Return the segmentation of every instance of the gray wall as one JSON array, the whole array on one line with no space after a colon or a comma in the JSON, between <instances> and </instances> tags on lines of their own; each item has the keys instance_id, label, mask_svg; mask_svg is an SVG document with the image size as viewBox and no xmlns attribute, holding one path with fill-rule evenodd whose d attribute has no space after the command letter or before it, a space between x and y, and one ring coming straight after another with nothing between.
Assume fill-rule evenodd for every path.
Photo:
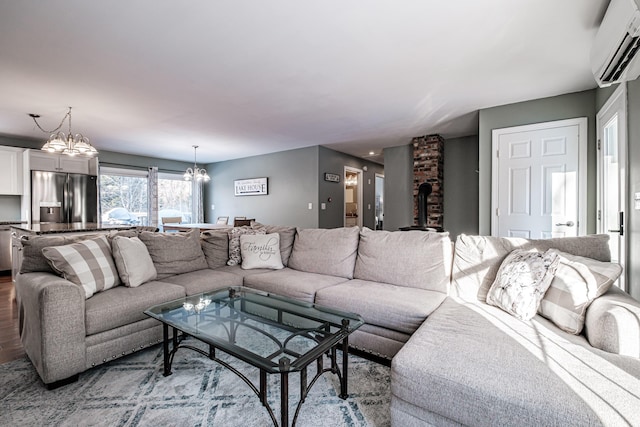
<instances>
[{"instance_id":1,"label":"gray wall","mask_svg":"<svg viewBox=\"0 0 640 427\"><path fill-rule=\"evenodd\" d=\"M479 180L478 171L478 135L459 138L446 139L444 143L444 198L443 203L444 219L444 229L449 232L453 241L461 233L474 235L478 233L478 184Z\"/></svg>"},{"instance_id":2,"label":"gray wall","mask_svg":"<svg viewBox=\"0 0 640 427\"><path fill-rule=\"evenodd\" d=\"M319 147L319 199L318 203L326 203L326 210L319 210L319 228L335 228L344 226L344 166L360 169L366 166L368 171L363 171L363 226L373 229L375 228L375 173L384 174L384 168L380 165L361 158L354 157L325 147ZM337 174L342 177L340 183L324 181L324 172Z\"/></svg>"},{"instance_id":3,"label":"gray wall","mask_svg":"<svg viewBox=\"0 0 640 427\"><path fill-rule=\"evenodd\" d=\"M392 231L397 230L401 227L413 225L413 148L411 144L401 146L385 148L383 152L385 165L384 202L384 218L383 229Z\"/></svg>"},{"instance_id":4,"label":"gray wall","mask_svg":"<svg viewBox=\"0 0 640 427\"><path fill-rule=\"evenodd\" d=\"M319 146L311 147L227 161L209 164L206 167L212 181L205 185L204 209L206 222L214 222L218 216L243 216L256 219L259 223L278 225L289 225L307 228L318 227L318 168ZM234 180L268 177L268 195L258 196L234 196ZM307 203L312 203L313 208L309 211ZM215 205L215 210L211 210L211 204Z\"/></svg>"},{"instance_id":5,"label":"gray wall","mask_svg":"<svg viewBox=\"0 0 640 427\"><path fill-rule=\"evenodd\" d=\"M587 163L588 167L587 198L587 233L595 233L596 223L595 215L596 209L596 131L595 127L596 101L596 89L586 91L485 109L479 111L479 234L487 235L491 233L491 160L492 130L496 129L572 118L587 117L588 123L588 148Z\"/></svg>"}]
</instances>

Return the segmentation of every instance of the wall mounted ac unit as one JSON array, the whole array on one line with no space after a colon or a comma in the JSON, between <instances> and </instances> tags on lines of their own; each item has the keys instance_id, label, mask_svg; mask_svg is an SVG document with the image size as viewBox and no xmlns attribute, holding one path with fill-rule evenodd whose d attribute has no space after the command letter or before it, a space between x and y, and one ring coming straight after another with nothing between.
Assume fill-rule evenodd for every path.
<instances>
[{"instance_id":1,"label":"wall mounted ac unit","mask_svg":"<svg viewBox=\"0 0 640 427\"><path fill-rule=\"evenodd\" d=\"M595 78L599 86L603 87L626 80L635 80L640 74L640 55L638 51L640 47L640 0L611 0L595 39L591 52L591 67Z\"/></svg>"}]
</instances>

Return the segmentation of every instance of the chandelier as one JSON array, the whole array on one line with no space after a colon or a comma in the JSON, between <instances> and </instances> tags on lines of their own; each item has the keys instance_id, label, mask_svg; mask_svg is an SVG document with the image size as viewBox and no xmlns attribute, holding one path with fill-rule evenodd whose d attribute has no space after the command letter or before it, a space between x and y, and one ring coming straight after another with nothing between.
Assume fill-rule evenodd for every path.
<instances>
[{"instance_id":1,"label":"chandelier","mask_svg":"<svg viewBox=\"0 0 640 427\"><path fill-rule=\"evenodd\" d=\"M42 150L52 153L60 153L72 156L78 155L91 156L97 155L98 151L90 144L89 139L81 134L73 134L71 130L71 106L63 118L58 127L50 131L43 129L37 121L40 116L37 114L30 114L36 125L41 131L51 134L47 142L43 145ZM68 135L60 130L67 119L69 128Z\"/></svg>"},{"instance_id":2,"label":"chandelier","mask_svg":"<svg viewBox=\"0 0 640 427\"><path fill-rule=\"evenodd\" d=\"M197 145L193 145L194 151L194 168L188 167L183 176L185 181L190 181L194 180L199 182L202 181L207 182L211 179L207 172L204 168L202 169L198 168L197 164L196 151L199 146Z\"/></svg>"}]
</instances>

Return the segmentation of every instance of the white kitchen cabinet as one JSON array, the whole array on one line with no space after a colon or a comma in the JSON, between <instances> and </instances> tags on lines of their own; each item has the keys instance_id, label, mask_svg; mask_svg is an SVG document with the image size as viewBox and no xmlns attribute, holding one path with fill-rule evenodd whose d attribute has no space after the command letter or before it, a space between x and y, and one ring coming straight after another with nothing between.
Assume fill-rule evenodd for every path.
<instances>
[{"instance_id":1,"label":"white kitchen cabinet","mask_svg":"<svg viewBox=\"0 0 640 427\"><path fill-rule=\"evenodd\" d=\"M94 158L81 157L81 156L74 157L62 154L56 154L35 150L29 150L30 164L30 170L35 170L57 172L61 172L87 174L97 174L97 160Z\"/></svg>"},{"instance_id":2,"label":"white kitchen cabinet","mask_svg":"<svg viewBox=\"0 0 640 427\"><path fill-rule=\"evenodd\" d=\"M2 146L0 149L0 195L21 195L23 192L23 187L22 183L23 175L22 169L23 159L23 149Z\"/></svg>"}]
</instances>

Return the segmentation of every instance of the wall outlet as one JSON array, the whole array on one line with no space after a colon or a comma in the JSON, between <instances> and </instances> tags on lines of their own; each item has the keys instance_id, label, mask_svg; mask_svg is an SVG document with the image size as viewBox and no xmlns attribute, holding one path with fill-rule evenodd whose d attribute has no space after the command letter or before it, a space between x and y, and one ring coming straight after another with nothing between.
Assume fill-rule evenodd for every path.
<instances>
[{"instance_id":1,"label":"wall outlet","mask_svg":"<svg viewBox=\"0 0 640 427\"><path fill-rule=\"evenodd\" d=\"M308 209L311 210L313 209L313 203L309 202L311 203L308 203Z\"/></svg>"},{"instance_id":2,"label":"wall outlet","mask_svg":"<svg viewBox=\"0 0 640 427\"><path fill-rule=\"evenodd\" d=\"M368 210L371 210L371 204L368 204L367 207Z\"/></svg>"}]
</instances>

